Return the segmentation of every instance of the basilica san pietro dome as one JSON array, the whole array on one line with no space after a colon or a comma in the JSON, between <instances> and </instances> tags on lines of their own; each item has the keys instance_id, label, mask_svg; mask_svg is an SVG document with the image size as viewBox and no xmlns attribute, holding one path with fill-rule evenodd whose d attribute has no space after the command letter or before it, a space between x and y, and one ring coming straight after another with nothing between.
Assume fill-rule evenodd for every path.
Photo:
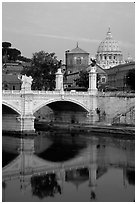
<instances>
[{"instance_id":1,"label":"basilica san pietro dome","mask_svg":"<svg viewBox=\"0 0 137 204\"><path fill-rule=\"evenodd\" d=\"M106 37L99 45L99 47L98 47L96 56L97 62L102 68L107 69L123 63L123 57L121 49L120 51L119 43L113 39L110 29L110 27L107 33Z\"/></svg>"}]
</instances>

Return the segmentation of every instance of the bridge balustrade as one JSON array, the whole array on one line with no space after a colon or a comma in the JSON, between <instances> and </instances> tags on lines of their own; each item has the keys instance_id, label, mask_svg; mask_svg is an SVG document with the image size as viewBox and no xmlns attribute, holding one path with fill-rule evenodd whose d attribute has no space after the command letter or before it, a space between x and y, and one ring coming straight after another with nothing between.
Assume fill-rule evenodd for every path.
<instances>
[{"instance_id":1,"label":"bridge balustrade","mask_svg":"<svg viewBox=\"0 0 137 204\"><path fill-rule=\"evenodd\" d=\"M135 97L135 93L129 93L120 91L117 91L113 92L98 92L98 94L96 95L100 96L104 97L102 96L107 97L131 97L129 98L133 97L134 98Z\"/></svg>"},{"instance_id":2,"label":"bridge balustrade","mask_svg":"<svg viewBox=\"0 0 137 204\"><path fill-rule=\"evenodd\" d=\"M73 96L71 95L76 96L81 96L85 95L85 96L89 95L89 92L71 92L67 91L63 92L55 91L32 91L33 94L45 94L49 95L47 94L51 95L55 94L53 95L63 95L70 96L68 95Z\"/></svg>"},{"instance_id":3,"label":"bridge balustrade","mask_svg":"<svg viewBox=\"0 0 137 204\"><path fill-rule=\"evenodd\" d=\"M86 96L91 94L87 91L88 92L76 92L66 91L62 92L58 91L49 91L37 90L33 90L29 93L32 94L30 93L35 94L43 94L41 95L45 94L54 95L52 94L57 95L76 96L81 96L85 95ZM97 96L106 97L135 97L135 93L128 93L122 92L116 91L118 92L99 92L98 91ZM20 90L2 90L2 93L5 94L22 94L22 91Z\"/></svg>"},{"instance_id":4,"label":"bridge balustrade","mask_svg":"<svg viewBox=\"0 0 137 204\"><path fill-rule=\"evenodd\" d=\"M2 90L2 93L5 94L20 94L21 92L21 90Z\"/></svg>"}]
</instances>

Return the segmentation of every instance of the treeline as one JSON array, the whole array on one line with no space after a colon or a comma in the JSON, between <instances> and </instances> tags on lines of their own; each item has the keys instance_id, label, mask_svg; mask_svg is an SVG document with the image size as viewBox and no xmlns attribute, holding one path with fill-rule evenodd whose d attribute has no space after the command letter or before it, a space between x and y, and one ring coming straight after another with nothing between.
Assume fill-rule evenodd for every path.
<instances>
[{"instance_id":1,"label":"treeline","mask_svg":"<svg viewBox=\"0 0 137 204\"><path fill-rule=\"evenodd\" d=\"M21 51L15 48L10 47L13 45L9 42L2 42L2 62L5 63L10 62L14 62L18 60L21 61L25 62L29 62L32 60L23 56L21 56Z\"/></svg>"},{"instance_id":2,"label":"treeline","mask_svg":"<svg viewBox=\"0 0 137 204\"><path fill-rule=\"evenodd\" d=\"M30 65L28 66L23 66L23 69L20 74L30 76L32 76L33 80L32 87L33 90L54 90L55 88L55 73L56 73L58 68L61 67L61 60L58 60L54 52L52 53L50 53L43 51L36 52L32 54L32 58L30 59L23 56L21 56L21 51L15 48L12 48L10 42L2 42L2 57L3 63L11 62L19 60L19 61L30 62Z\"/></svg>"}]
</instances>

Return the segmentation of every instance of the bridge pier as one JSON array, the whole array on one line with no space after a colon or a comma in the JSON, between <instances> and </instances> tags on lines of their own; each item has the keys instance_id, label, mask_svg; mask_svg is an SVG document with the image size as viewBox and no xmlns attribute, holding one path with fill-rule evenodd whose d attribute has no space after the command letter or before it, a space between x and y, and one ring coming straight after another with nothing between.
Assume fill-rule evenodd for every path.
<instances>
[{"instance_id":1,"label":"bridge pier","mask_svg":"<svg viewBox=\"0 0 137 204\"><path fill-rule=\"evenodd\" d=\"M90 110L87 115L88 120L87 120L89 124L93 124L98 121L98 117L97 113L98 103L96 94L93 94L93 96L90 92L88 100L88 106Z\"/></svg>"},{"instance_id":2,"label":"bridge pier","mask_svg":"<svg viewBox=\"0 0 137 204\"><path fill-rule=\"evenodd\" d=\"M20 121L21 125L21 132L28 132L32 133L35 132L34 123L34 119L36 118L32 115L21 115L23 116L19 116L18 119Z\"/></svg>"},{"instance_id":3,"label":"bridge pier","mask_svg":"<svg viewBox=\"0 0 137 204\"><path fill-rule=\"evenodd\" d=\"M34 121L35 117L34 117L32 112L33 104L33 94L31 88L32 82L33 80L31 76L27 77L28 76L24 75L21 80L22 80L21 93L22 93L21 96L22 112L20 117L19 118L19 119L21 123L21 132L30 133L34 133L35 131L34 125Z\"/></svg>"},{"instance_id":4,"label":"bridge pier","mask_svg":"<svg viewBox=\"0 0 137 204\"><path fill-rule=\"evenodd\" d=\"M61 68L59 68L56 74L56 89L54 90L62 92L64 91L63 86L63 74L61 70Z\"/></svg>"},{"instance_id":5,"label":"bridge pier","mask_svg":"<svg viewBox=\"0 0 137 204\"><path fill-rule=\"evenodd\" d=\"M96 80L97 76L96 67L95 66L93 67L91 66L89 74L89 86L88 91L90 95L97 95L97 78Z\"/></svg>"}]
</instances>

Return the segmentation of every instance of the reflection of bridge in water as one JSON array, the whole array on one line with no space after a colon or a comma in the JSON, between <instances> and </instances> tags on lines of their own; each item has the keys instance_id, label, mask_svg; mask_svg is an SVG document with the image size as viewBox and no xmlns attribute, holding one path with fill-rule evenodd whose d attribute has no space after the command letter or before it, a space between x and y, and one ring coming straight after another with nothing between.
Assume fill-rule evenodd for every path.
<instances>
[{"instance_id":1,"label":"reflection of bridge in water","mask_svg":"<svg viewBox=\"0 0 137 204\"><path fill-rule=\"evenodd\" d=\"M14 160L4 167L2 172L3 176L3 181L7 181L13 179L21 179L21 181L30 181L31 177L34 176L44 174L55 174L59 180L65 181L65 177L67 172L70 171L74 171L78 169L82 169L87 168L89 173L89 183L91 186L95 186L98 177L105 173L104 170L105 168L105 172L109 167L119 168L123 169L123 174L125 170L126 169L134 169L134 153L132 156L129 150L125 155L124 148L119 149L118 145L119 144L112 144L120 150L118 150L118 154L116 154L116 153L113 146L110 148L105 149L104 145L99 147L95 144L90 144L88 147L87 151L90 153L88 155L83 153L85 152L82 150L79 155L72 159L66 160L68 161L58 162L51 162L43 159L34 154L34 140L32 139L20 139L22 140L21 145L22 143L19 156L17 156ZM105 155L110 155L106 157L105 156ZM121 155L120 157L118 156ZM104 158L103 160L101 159Z\"/></svg>"}]
</instances>

